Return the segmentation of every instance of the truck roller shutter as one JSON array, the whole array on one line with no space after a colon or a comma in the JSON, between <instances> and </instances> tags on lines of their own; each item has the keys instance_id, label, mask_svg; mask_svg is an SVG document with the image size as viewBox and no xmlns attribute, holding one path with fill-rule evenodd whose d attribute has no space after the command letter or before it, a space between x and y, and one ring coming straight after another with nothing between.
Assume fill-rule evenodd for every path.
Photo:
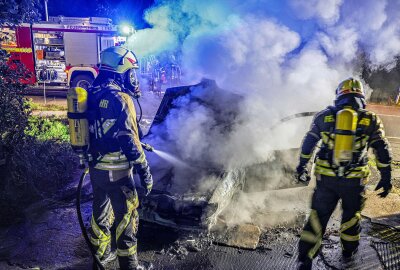
<instances>
[{"instance_id":1,"label":"truck roller shutter","mask_svg":"<svg viewBox=\"0 0 400 270\"><path fill-rule=\"evenodd\" d=\"M91 66L98 64L97 45L97 33L83 33L69 32L65 32L64 34L65 56L67 65L76 66L82 66L80 65Z\"/></svg>"}]
</instances>

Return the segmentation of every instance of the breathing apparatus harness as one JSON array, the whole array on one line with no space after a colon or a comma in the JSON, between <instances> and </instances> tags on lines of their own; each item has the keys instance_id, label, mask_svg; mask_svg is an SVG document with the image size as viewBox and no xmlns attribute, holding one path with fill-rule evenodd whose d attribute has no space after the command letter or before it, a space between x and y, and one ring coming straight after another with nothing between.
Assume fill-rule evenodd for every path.
<instances>
[{"instance_id":1,"label":"breathing apparatus harness","mask_svg":"<svg viewBox=\"0 0 400 270\"><path fill-rule=\"evenodd\" d=\"M333 116L333 122L335 123L335 127L331 127L328 136L328 142L321 145L320 150L316 156L328 161L335 174L340 177L347 177L351 172L351 170L357 167L366 165L367 150L365 145L363 149L360 144L360 152L355 154L355 148L356 138L360 138L360 141L364 130L360 127L360 123L365 114L365 110L361 109L356 110L350 106L345 106L338 110L336 108L329 106L328 108ZM333 140L333 149L329 149L329 141Z\"/></svg>"},{"instance_id":2,"label":"breathing apparatus harness","mask_svg":"<svg viewBox=\"0 0 400 270\"><path fill-rule=\"evenodd\" d=\"M84 224L81 209L81 194L83 183L88 173L88 168L84 165L87 163L91 164L95 161L89 151L90 142L89 137L89 123L97 120L99 113L89 105L93 105L97 109L102 96L108 92L103 90L103 92L94 100L94 104L88 104L88 96L95 96L92 94L93 88L88 93L85 89L78 87L68 89L67 95L68 113L67 113L69 124L71 144L73 151L79 155L79 168L84 169L78 184L76 196L76 207L79 224L83 235L93 258L93 269L97 269L104 270L104 267L96 255L96 251L91 243ZM137 101L140 109L140 116L137 123L139 123L142 117L142 109L138 99L140 96L140 92L137 84L131 83L132 74L125 74L126 78L126 82L128 82L127 78L129 78L130 86L129 94L133 95ZM153 147L147 144L142 143L143 148L148 151L154 151ZM101 87L96 91L101 91ZM90 101L93 98L89 98Z\"/></svg>"}]
</instances>

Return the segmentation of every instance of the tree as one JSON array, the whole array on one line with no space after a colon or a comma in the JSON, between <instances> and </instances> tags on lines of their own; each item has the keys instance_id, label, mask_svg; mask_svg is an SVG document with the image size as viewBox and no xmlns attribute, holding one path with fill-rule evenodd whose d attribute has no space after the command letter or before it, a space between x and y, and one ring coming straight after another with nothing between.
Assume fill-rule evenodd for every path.
<instances>
[{"instance_id":1,"label":"tree","mask_svg":"<svg viewBox=\"0 0 400 270\"><path fill-rule=\"evenodd\" d=\"M20 142L24 135L24 130L27 124L29 111L25 104L22 94L26 86L21 83L21 78L25 78L29 75L21 64L16 64L11 68L8 62L8 54L0 48L0 163L4 163L4 156L12 152L14 146ZM32 22L40 18L39 10L41 6L38 0L0 0L0 26L15 26L22 22Z\"/></svg>"},{"instance_id":2,"label":"tree","mask_svg":"<svg viewBox=\"0 0 400 270\"><path fill-rule=\"evenodd\" d=\"M28 23L34 22L40 18L40 11L41 5L39 0L0 0L0 25L15 25L23 22Z\"/></svg>"},{"instance_id":3,"label":"tree","mask_svg":"<svg viewBox=\"0 0 400 270\"><path fill-rule=\"evenodd\" d=\"M7 58L3 55L5 55L4 51L0 51L0 146L2 145L8 152L12 152L13 146L21 142L24 136L24 131L28 122L29 110L22 95L26 87L20 81L20 79L29 76L24 68L16 64L12 69L7 63Z\"/></svg>"}]
</instances>

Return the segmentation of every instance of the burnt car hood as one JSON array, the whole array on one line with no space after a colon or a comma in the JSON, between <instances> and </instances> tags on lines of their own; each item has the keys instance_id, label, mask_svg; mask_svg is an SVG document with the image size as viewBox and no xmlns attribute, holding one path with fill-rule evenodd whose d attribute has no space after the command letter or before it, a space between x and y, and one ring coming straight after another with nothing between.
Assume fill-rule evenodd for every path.
<instances>
[{"instance_id":1,"label":"burnt car hood","mask_svg":"<svg viewBox=\"0 0 400 270\"><path fill-rule=\"evenodd\" d=\"M255 186L247 182L246 175L251 175L250 179L255 179L254 171L263 177L274 177L273 171L282 171L290 177L293 173L294 165L286 163L286 156L295 157L294 149L285 154L278 154L276 159L266 164L258 164L250 167L225 170L217 167L213 164L207 165L188 162L188 167L183 168L167 162L154 153L146 153L154 180L153 191L147 196L143 196L138 179L136 180L141 200L139 211L140 219L174 228L194 230L208 230L216 223L218 215L229 205L235 194L239 191L248 189ZM151 144L157 149L168 149L163 140L163 138L168 136L164 123L172 109L176 109L175 100L184 97L190 101L200 103L215 114L215 122L229 132L230 127L236 116L241 98L240 96L220 89L212 80L203 80L200 84L167 89L148 133L142 141ZM206 98L191 94L193 87L202 87L207 89ZM291 185L290 181L283 182L283 184L278 183L272 188L284 188ZM218 102L232 105L221 108ZM263 189L272 187L256 187Z\"/></svg>"}]
</instances>

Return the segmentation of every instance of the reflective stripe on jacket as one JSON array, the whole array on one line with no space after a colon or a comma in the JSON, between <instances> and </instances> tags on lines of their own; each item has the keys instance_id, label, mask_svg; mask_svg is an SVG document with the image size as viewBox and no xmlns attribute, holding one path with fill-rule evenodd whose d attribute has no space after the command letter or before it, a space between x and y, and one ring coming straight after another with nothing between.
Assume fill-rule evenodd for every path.
<instances>
[{"instance_id":1,"label":"reflective stripe on jacket","mask_svg":"<svg viewBox=\"0 0 400 270\"><path fill-rule=\"evenodd\" d=\"M116 84L110 83L99 87L92 88L90 97L92 97L89 104L91 110L96 112L95 120L91 122L90 135L90 150L95 158L95 168L105 170L124 170L129 168L136 164L146 163L146 157L141 145L139 137L139 130L136 118L136 112L132 97L122 91Z\"/></svg>"}]
</instances>

